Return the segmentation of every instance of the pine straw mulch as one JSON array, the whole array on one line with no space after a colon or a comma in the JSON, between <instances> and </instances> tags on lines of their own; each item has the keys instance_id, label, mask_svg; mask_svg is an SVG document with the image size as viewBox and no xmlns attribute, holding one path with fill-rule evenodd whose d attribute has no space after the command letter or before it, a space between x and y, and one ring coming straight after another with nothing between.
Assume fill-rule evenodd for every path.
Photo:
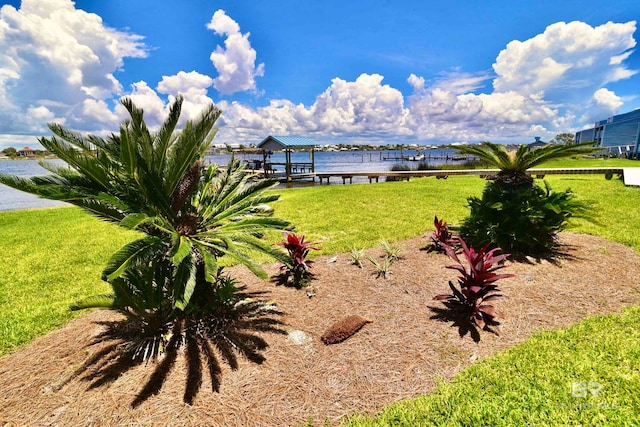
<instances>
[{"instance_id":1,"label":"pine straw mulch","mask_svg":"<svg viewBox=\"0 0 640 427\"><path fill-rule=\"evenodd\" d=\"M560 239L565 256L555 262L517 263L503 270L518 276L498 282L510 299L496 303L503 316L496 335L482 331L480 342L475 343L467 333L463 338L451 323L430 319L433 314L428 307L442 306L432 296L448 291L447 281L455 279L456 271L442 268L452 262L444 255L418 250L428 242L422 237L399 243L402 259L393 264L389 279L376 278L374 266L366 259L362 270L351 264L350 254L316 258L314 266L313 297L308 297L306 291L277 286L257 279L243 269L235 269L233 274L252 290L268 290L267 298L278 303L287 332L303 331L310 340L302 343L292 340L305 334L264 334L270 345L264 353L266 361L260 366L243 359L235 372L224 365L220 392L212 392L208 374L191 407L182 401L185 390L185 357L179 357L159 394L151 396L134 410L130 405L148 379L153 366L140 365L125 372L112 382L92 389L86 376L73 373L104 344L88 345L103 327L97 322L118 319L108 311L94 311L0 359L0 426L35 425L83 426L88 425L149 425L290 426L301 425L311 418L322 424L327 418L333 425L345 414L357 412L374 413L392 402L434 391L437 378L449 379L471 363L526 340L534 332L564 327L590 316L618 312L623 307L638 304L640 258L628 247L591 236L563 232ZM374 320L344 342L326 347L319 338L332 323L353 313ZM381 257L382 249L369 249L366 253ZM277 273L276 264L267 266L271 274Z\"/></svg>"}]
</instances>

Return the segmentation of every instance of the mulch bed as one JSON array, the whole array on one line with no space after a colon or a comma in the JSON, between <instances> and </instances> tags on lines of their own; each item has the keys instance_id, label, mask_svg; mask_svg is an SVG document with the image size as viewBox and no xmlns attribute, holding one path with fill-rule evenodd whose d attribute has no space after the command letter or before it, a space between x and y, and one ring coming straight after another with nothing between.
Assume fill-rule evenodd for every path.
<instances>
[{"instance_id":1,"label":"mulch bed","mask_svg":"<svg viewBox=\"0 0 640 427\"><path fill-rule=\"evenodd\" d=\"M185 388L185 359L179 356L161 391L133 409L130 405L148 379L153 366L143 364L122 373L115 381L92 389L86 377L73 373L105 344L89 345L103 328L99 322L119 318L109 311L94 311L0 359L0 426L187 425L252 426L296 426L313 418L320 426L327 420L335 425L342 415L357 412L375 413L392 402L434 391L437 378L449 379L462 369L492 354L525 341L534 332L564 327L590 316L619 312L622 307L638 304L640 258L628 247L588 235L565 233L561 234L562 251L568 255L553 262L516 263L501 271L518 275L497 283L509 299L495 304L503 315L497 335L481 331L481 342L475 343L468 334L462 337L451 323L430 319L433 314L428 307L442 306L432 296L449 291L447 282L456 278L456 272L442 267L452 264L446 256L419 250L428 241L421 237L399 243L402 258L393 265L388 279L376 278L375 269L367 259L362 269L351 264L350 254L316 258L312 271L316 274L310 289L316 296L309 297L306 291L279 286L255 278L246 269L234 268L232 274L252 290L267 290L266 299L276 302L289 335L268 333L262 335L270 343L261 366L242 359L234 372L224 364L220 392L212 392L208 374L192 405L183 403ZM340 344L324 345L319 337L335 322L351 314L373 320ZM368 255L382 256L382 249L369 249ZM278 271L275 264L266 266L271 275Z\"/></svg>"}]
</instances>

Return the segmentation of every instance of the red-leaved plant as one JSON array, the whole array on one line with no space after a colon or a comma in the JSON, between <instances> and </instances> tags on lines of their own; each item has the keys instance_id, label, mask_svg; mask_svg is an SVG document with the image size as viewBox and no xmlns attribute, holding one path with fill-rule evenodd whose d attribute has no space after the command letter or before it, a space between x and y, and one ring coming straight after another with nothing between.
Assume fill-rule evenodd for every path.
<instances>
[{"instance_id":1,"label":"red-leaved plant","mask_svg":"<svg viewBox=\"0 0 640 427\"><path fill-rule=\"evenodd\" d=\"M462 239L458 239L462 251L461 256L469 267L464 265L456 251L452 246L445 246L446 254L457 263L446 267L459 272L458 283L459 289L449 280L449 286L454 294L442 294L435 296L434 300L442 301L454 317L461 316L472 324L482 329L490 330L489 326L497 324L494 319L498 314L494 307L486 303L506 298L500 291L495 283L498 280L516 276L512 274L499 274L495 272L507 266L502 263L510 254L495 254L501 251L500 247L488 250L488 245L479 250L469 247Z\"/></svg>"},{"instance_id":2,"label":"red-leaved plant","mask_svg":"<svg viewBox=\"0 0 640 427\"><path fill-rule=\"evenodd\" d=\"M306 242L304 235L297 236L296 234L284 232L284 236L285 240L277 245L287 249L290 258L280 267L281 273L277 279L278 283L291 286L302 287L314 276L309 270L314 261L306 259L310 250L319 250L319 248L311 246L316 243Z\"/></svg>"},{"instance_id":3,"label":"red-leaved plant","mask_svg":"<svg viewBox=\"0 0 640 427\"><path fill-rule=\"evenodd\" d=\"M426 249L430 251L435 251L441 253L446 252L446 247L453 247L455 250L457 247L457 240L449 229L447 223L435 216L434 219L434 225L435 229L430 238L431 239L431 243Z\"/></svg>"}]
</instances>

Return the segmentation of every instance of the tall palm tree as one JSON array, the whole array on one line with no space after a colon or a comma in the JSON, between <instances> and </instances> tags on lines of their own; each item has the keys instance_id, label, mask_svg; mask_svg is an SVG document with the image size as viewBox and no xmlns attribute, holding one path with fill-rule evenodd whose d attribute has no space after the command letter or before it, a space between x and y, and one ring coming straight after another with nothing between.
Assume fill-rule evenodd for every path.
<instances>
[{"instance_id":1,"label":"tall palm tree","mask_svg":"<svg viewBox=\"0 0 640 427\"><path fill-rule=\"evenodd\" d=\"M247 313L249 309L260 311L260 305L253 302L237 306L242 296L234 281L223 276L218 261L221 256L231 257L264 279L267 275L254 259L258 252L286 261L285 252L262 239L266 232L292 229L289 222L273 217L269 203L278 199L278 195L268 192L277 182L249 175L235 158L224 168L203 165L204 155L217 130L214 126L221 112L213 105L208 106L196 120L188 121L180 131L176 130L183 100L179 96L170 107L168 116L157 132L150 132L143 118L143 112L128 99L121 101L131 117L120 126L119 132L104 138L92 135L85 136L56 124L48 125L55 136L38 139L43 146L66 163L64 167L47 161L40 164L52 174L28 178L0 174L0 183L47 198L76 205L99 218L142 233L141 237L123 246L108 261L101 277L112 285L112 294L91 297L77 303L73 308L102 307L114 309L126 314L138 330L129 349L144 361L185 342L198 342L211 363L212 354L204 337L215 337L216 342L226 345L222 353L229 364L233 359L231 348L251 358L261 360L256 351L267 346L263 341L237 329L238 323L273 331L275 322L260 323L260 315ZM185 339L172 341L170 337L185 334Z\"/></svg>"}]
</instances>

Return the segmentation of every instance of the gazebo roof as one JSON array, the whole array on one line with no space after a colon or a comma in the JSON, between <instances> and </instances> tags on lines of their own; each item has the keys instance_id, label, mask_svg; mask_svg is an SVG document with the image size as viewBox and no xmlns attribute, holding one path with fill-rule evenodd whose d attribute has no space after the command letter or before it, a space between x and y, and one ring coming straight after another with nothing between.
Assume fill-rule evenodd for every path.
<instances>
[{"instance_id":1,"label":"gazebo roof","mask_svg":"<svg viewBox=\"0 0 640 427\"><path fill-rule=\"evenodd\" d=\"M317 146L317 143L309 138L298 136L272 136L270 135L257 145L258 147L264 150L269 150L276 151L285 149L300 148L313 148Z\"/></svg>"},{"instance_id":2,"label":"gazebo roof","mask_svg":"<svg viewBox=\"0 0 640 427\"><path fill-rule=\"evenodd\" d=\"M534 148L538 148L549 144L548 142L542 141L540 137L535 137L535 141L532 143L528 144L528 146L530 149Z\"/></svg>"}]
</instances>

